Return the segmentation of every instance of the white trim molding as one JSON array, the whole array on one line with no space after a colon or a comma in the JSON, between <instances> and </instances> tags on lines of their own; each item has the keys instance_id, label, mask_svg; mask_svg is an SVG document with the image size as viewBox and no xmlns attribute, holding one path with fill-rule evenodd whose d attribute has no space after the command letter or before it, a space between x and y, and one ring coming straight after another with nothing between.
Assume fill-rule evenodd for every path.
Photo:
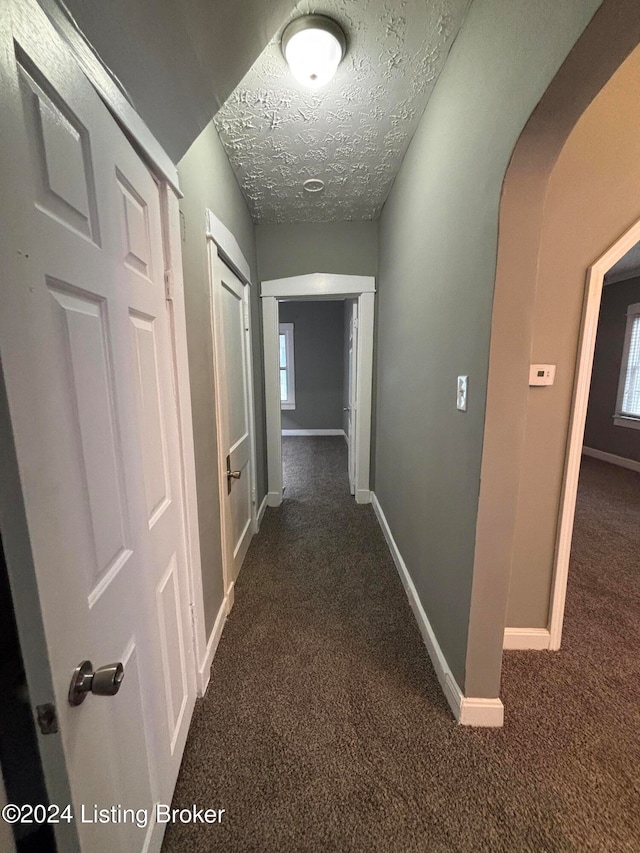
<instances>
[{"instance_id":1,"label":"white trim molding","mask_svg":"<svg viewBox=\"0 0 640 853\"><path fill-rule=\"evenodd\" d=\"M263 281L261 287L262 297L273 297L281 299L304 298L312 298L316 299L340 297L357 297L363 293L375 293L375 278L367 276L345 275L322 273L315 273L299 276Z\"/></svg>"},{"instance_id":2,"label":"white trim molding","mask_svg":"<svg viewBox=\"0 0 640 853\"><path fill-rule=\"evenodd\" d=\"M372 505L402 582L417 623L443 692L457 722L462 725L484 727L501 727L504 722L504 706L499 698L468 697L464 696L450 669L428 618L420 601L411 577L391 532L389 525L376 495L372 492L371 499Z\"/></svg>"},{"instance_id":3,"label":"white trim molding","mask_svg":"<svg viewBox=\"0 0 640 853\"><path fill-rule=\"evenodd\" d=\"M282 429L282 436L345 436L345 433L343 429Z\"/></svg>"},{"instance_id":4,"label":"white trim molding","mask_svg":"<svg viewBox=\"0 0 640 853\"><path fill-rule=\"evenodd\" d=\"M256 517L256 527L255 532L258 533L260 529L265 512L268 505L268 495L265 495L258 510Z\"/></svg>"},{"instance_id":5,"label":"white trim molding","mask_svg":"<svg viewBox=\"0 0 640 853\"><path fill-rule=\"evenodd\" d=\"M199 695L204 696L210 680L211 672L211 666L220 641L227 617L231 611L234 601L234 584L232 583L220 606L211 634L207 642L206 651L204 658L199 667Z\"/></svg>"},{"instance_id":6,"label":"white trim molding","mask_svg":"<svg viewBox=\"0 0 640 853\"><path fill-rule=\"evenodd\" d=\"M635 429L640 429L640 418L633 417L622 415L615 415L613 418L614 425L620 427L630 428Z\"/></svg>"},{"instance_id":7,"label":"white trim molding","mask_svg":"<svg viewBox=\"0 0 640 853\"><path fill-rule=\"evenodd\" d=\"M218 249L218 254L245 284L251 284L250 275L250 267L234 235L211 210L206 209L206 236L214 241Z\"/></svg>"},{"instance_id":8,"label":"white trim molding","mask_svg":"<svg viewBox=\"0 0 640 853\"><path fill-rule=\"evenodd\" d=\"M557 650L561 645L572 538L585 427L604 277L609 269L640 241L640 219L616 241L587 271L586 288L574 386L569 430L563 477L563 487L560 505L550 612L550 649Z\"/></svg>"},{"instance_id":9,"label":"white trim molding","mask_svg":"<svg viewBox=\"0 0 640 853\"><path fill-rule=\"evenodd\" d=\"M287 299L312 300L353 298L358 300L359 331L357 345L357 361L356 394L358 411L351 449L355 457L355 498L357 503L370 503L370 463L373 366L375 278L371 277L320 273L264 281L261 286L264 354L268 484L270 506L278 506L282 500L282 422L280 398L279 355L278 339L279 329L279 312L278 301ZM342 429L335 434L344 434Z\"/></svg>"},{"instance_id":10,"label":"white trim molding","mask_svg":"<svg viewBox=\"0 0 640 853\"><path fill-rule=\"evenodd\" d=\"M477 698L462 696L459 715L457 719L460 725L476 727L489 727L498 728L504 726L504 707L502 701L498 698Z\"/></svg>"},{"instance_id":11,"label":"white trim molding","mask_svg":"<svg viewBox=\"0 0 640 853\"><path fill-rule=\"evenodd\" d=\"M582 451L583 455L590 457L621 467L640 473L640 461L633 460L593 448L583 446Z\"/></svg>"},{"instance_id":12,"label":"white trim molding","mask_svg":"<svg viewBox=\"0 0 640 853\"><path fill-rule=\"evenodd\" d=\"M504 633L503 650L548 650L550 647L550 633L548 628L520 628L506 627Z\"/></svg>"}]
</instances>

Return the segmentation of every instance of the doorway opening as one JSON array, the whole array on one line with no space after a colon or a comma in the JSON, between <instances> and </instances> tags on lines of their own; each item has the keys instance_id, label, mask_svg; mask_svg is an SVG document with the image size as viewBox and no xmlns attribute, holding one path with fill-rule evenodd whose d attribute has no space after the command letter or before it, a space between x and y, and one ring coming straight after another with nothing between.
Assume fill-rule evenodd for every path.
<instances>
[{"instance_id":1,"label":"doorway opening","mask_svg":"<svg viewBox=\"0 0 640 853\"><path fill-rule=\"evenodd\" d=\"M263 282L262 290L267 438L268 487L267 503L271 506L281 505L284 490L282 441L293 438L332 437L345 444L350 491L358 503L370 503L370 454L375 280L371 277L313 274Z\"/></svg>"},{"instance_id":2,"label":"doorway opening","mask_svg":"<svg viewBox=\"0 0 640 853\"><path fill-rule=\"evenodd\" d=\"M293 459L312 458L286 452L296 445L315 447L340 445L336 450L340 458L344 457L344 473L351 495L355 495L355 440L350 441L354 434L356 414L357 339L357 299L337 299L333 300L279 300L279 350L280 396L283 472L283 488L285 497L294 477L306 476L311 472L301 471Z\"/></svg>"},{"instance_id":3,"label":"doorway opening","mask_svg":"<svg viewBox=\"0 0 640 853\"><path fill-rule=\"evenodd\" d=\"M47 807L49 803L30 700L4 551L0 536L0 763L7 802L13 803L21 807ZM15 849L20 853L30 851L53 852L56 848L51 824L31 823L4 824L4 832L12 836ZM11 849L11 842L0 833L0 847L4 842Z\"/></svg>"},{"instance_id":4,"label":"doorway opening","mask_svg":"<svg viewBox=\"0 0 640 853\"><path fill-rule=\"evenodd\" d=\"M558 538L558 545L550 617L551 648L559 648L561 640L566 606L566 593L572 546L578 551L582 543L573 539L580 525L593 528L593 504L599 493L605 517L605 505L613 506L619 493L618 509L628 509L624 496L634 494L634 476L640 471L640 263L638 259L640 247L640 221L625 234L593 265L588 274L583 326L576 379ZM633 506L630 512L615 512L614 529L601 528L604 539L619 535L627 542L637 535L637 523L633 523ZM615 560L616 567L624 569L625 560ZM604 561L601 567L605 573L609 567Z\"/></svg>"}]
</instances>

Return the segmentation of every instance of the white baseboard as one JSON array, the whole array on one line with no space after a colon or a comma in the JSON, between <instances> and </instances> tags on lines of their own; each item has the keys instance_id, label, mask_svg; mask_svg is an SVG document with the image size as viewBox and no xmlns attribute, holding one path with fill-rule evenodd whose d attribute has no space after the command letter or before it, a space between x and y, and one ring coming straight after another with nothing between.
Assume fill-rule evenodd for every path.
<instances>
[{"instance_id":1,"label":"white baseboard","mask_svg":"<svg viewBox=\"0 0 640 853\"><path fill-rule=\"evenodd\" d=\"M462 696L459 718L457 717L459 724L464 725L478 727L502 727L504 723L504 707L502 701L498 698L475 698Z\"/></svg>"},{"instance_id":2,"label":"white baseboard","mask_svg":"<svg viewBox=\"0 0 640 853\"><path fill-rule=\"evenodd\" d=\"M514 628L506 627L504 634L503 650L548 650L550 647L550 632L548 629L532 628Z\"/></svg>"},{"instance_id":3,"label":"white baseboard","mask_svg":"<svg viewBox=\"0 0 640 853\"><path fill-rule=\"evenodd\" d=\"M340 429L282 429L282 436L345 436L344 430Z\"/></svg>"},{"instance_id":4,"label":"white baseboard","mask_svg":"<svg viewBox=\"0 0 640 853\"><path fill-rule=\"evenodd\" d=\"M355 493L356 504L368 504L372 502L372 492L369 490L357 489Z\"/></svg>"},{"instance_id":5,"label":"white baseboard","mask_svg":"<svg viewBox=\"0 0 640 853\"><path fill-rule=\"evenodd\" d=\"M211 667L223 630L228 615L233 607L234 599L234 585L232 584L221 604L215 621L214 626L208 641L204 660L199 668L199 695L204 696L210 680L211 671Z\"/></svg>"},{"instance_id":6,"label":"white baseboard","mask_svg":"<svg viewBox=\"0 0 640 853\"><path fill-rule=\"evenodd\" d=\"M258 510L256 518L256 528L255 533L258 533L268 504L268 495L265 495L261 504Z\"/></svg>"},{"instance_id":7,"label":"white baseboard","mask_svg":"<svg viewBox=\"0 0 640 853\"><path fill-rule=\"evenodd\" d=\"M640 462L596 449L583 446L581 454L637 472L640 472Z\"/></svg>"},{"instance_id":8,"label":"white baseboard","mask_svg":"<svg viewBox=\"0 0 640 853\"><path fill-rule=\"evenodd\" d=\"M436 672L440 684L456 720L462 725L477 726L500 727L504 721L504 708L500 698L477 698L464 696L453 675L438 642L432 627L419 599L415 587L390 530L388 523L375 493L371 493L371 503L386 540L415 617L424 642Z\"/></svg>"},{"instance_id":9,"label":"white baseboard","mask_svg":"<svg viewBox=\"0 0 640 853\"><path fill-rule=\"evenodd\" d=\"M279 492L268 492L266 496L266 502L269 507L277 507L281 505L282 501L282 494Z\"/></svg>"}]
</instances>

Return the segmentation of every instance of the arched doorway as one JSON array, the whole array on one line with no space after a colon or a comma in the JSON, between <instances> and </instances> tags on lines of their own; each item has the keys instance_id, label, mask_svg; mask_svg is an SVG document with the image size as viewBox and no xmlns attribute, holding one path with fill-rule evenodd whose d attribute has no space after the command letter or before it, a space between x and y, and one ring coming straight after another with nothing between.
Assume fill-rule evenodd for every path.
<instances>
[{"instance_id":1,"label":"arched doorway","mask_svg":"<svg viewBox=\"0 0 640 853\"><path fill-rule=\"evenodd\" d=\"M586 271L640 216L640 136L621 104L639 100L635 49L640 41L640 24L635 3L604 3L554 80L521 135L505 179L501 208L499 249L493 315L488 393L467 666L468 674L480 672L499 681L502 646L495 633L495 649L478 640L487 636L488 627L483 621L482 599L489 588L504 596L507 629L505 648L552 648L550 605L557 554L557 533L566 467L566 448L574 396L575 370L583 312ZM527 381L531 361L557 364L554 388L530 389ZM626 128L622 138L606 136L617 122Z\"/></svg>"}]
</instances>

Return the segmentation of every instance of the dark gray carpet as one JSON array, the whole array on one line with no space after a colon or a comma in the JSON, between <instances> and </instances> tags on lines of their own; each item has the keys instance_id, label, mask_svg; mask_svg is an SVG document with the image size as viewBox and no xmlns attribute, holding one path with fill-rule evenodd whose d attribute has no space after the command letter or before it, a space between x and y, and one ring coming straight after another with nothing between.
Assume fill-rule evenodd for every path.
<instances>
[{"instance_id":1,"label":"dark gray carpet","mask_svg":"<svg viewBox=\"0 0 640 853\"><path fill-rule=\"evenodd\" d=\"M285 438L286 499L281 508L267 510L261 533L253 541L237 585L236 602L219 645L207 696L197 705L173 806L223 807L228 811L220 826L170 825L163 850L274 853L329 851L432 853L447 851L640 851L640 567L640 475L587 459L583 469L563 652L512 652L505 655L503 693L507 720L503 730L473 730L456 726L445 703L371 507L356 505L347 490L345 442L338 438Z\"/></svg>"}]
</instances>

